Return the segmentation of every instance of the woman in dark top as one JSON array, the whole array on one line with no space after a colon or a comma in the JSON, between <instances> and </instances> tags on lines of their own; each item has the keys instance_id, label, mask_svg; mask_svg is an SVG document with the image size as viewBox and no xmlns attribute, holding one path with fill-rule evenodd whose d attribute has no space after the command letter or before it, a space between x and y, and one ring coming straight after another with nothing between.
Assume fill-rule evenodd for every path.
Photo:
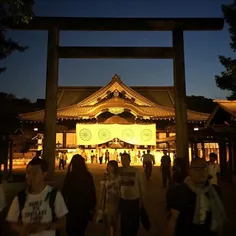
<instances>
[{"instance_id":1,"label":"woman in dark top","mask_svg":"<svg viewBox=\"0 0 236 236\"><path fill-rule=\"evenodd\" d=\"M87 168L83 157L77 154L78 155L74 155L68 168L68 171L64 183L62 190L63 195L68 208L69 212L67 216L67 236L83 236L89 221L92 220L96 204L96 195L93 177Z\"/></svg>"}]
</instances>

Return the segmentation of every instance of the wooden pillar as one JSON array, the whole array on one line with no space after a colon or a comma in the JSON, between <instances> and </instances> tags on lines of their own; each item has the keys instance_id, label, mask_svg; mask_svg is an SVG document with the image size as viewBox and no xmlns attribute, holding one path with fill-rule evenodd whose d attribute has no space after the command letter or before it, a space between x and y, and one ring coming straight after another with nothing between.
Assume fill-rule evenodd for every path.
<instances>
[{"instance_id":1,"label":"wooden pillar","mask_svg":"<svg viewBox=\"0 0 236 236\"><path fill-rule=\"evenodd\" d=\"M66 139L66 132L63 132L63 148L66 148L67 144Z\"/></svg>"},{"instance_id":2,"label":"wooden pillar","mask_svg":"<svg viewBox=\"0 0 236 236\"><path fill-rule=\"evenodd\" d=\"M189 163L188 152L188 126L187 122L186 101L186 96L185 73L184 50L184 40L183 31L175 28L172 32L173 47L174 53L173 63L174 71L174 81L175 103L175 111L176 133L176 146L177 156L185 158L186 162Z\"/></svg>"},{"instance_id":3,"label":"wooden pillar","mask_svg":"<svg viewBox=\"0 0 236 236\"><path fill-rule=\"evenodd\" d=\"M194 158L198 157L198 153L197 142L194 142L193 146L194 144Z\"/></svg>"},{"instance_id":4,"label":"wooden pillar","mask_svg":"<svg viewBox=\"0 0 236 236\"><path fill-rule=\"evenodd\" d=\"M233 163L233 172L236 176L236 141L233 141L232 145L232 149Z\"/></svg>"},{"instance_id":5,"label":"wooden pillar","mask_svg":"<svg viewBox=\"0 0 236 236\"><path fill-rule=\"evenodd\" d=\"M194 158L194 145L192 141L190 145L191 147L191 162Z\"/></svg>"},{"instance_id":6,"label":"wooden pillar","mask_svg":"<svg viewBox=\"0 0 236 236\"><path fill-rule=\"evenodd\" d=\"M169 156L170 154L170 142L166 142L166 145ZM166 138L170 137L169 136L169 132L166 132Z\"/></svg>"},{"instance_id":7,"label":"wooden pillar","mask_svg":"<svg viewBox=\"0 0 236 236\"><path fill-rule=\"evenodd\" d=\"M220 168L221 176L224 177L226 176L227 166L227 162L226 157L227 159L226 150L226 144L224 139L220 139L219 142L219 148L220 164Z\"/></svg>"},{"instance_id":8,"label":"wooden pillar","mask_svg":"<svg viewBox=\"0 0 236 236\"><path fill-rule=\"evenodd\" d=\"M8 179L11 180L12 176L13 162L13 140L10 140L9 147L9 166Z\"/></svg>"},{"instance_id":9,"label":"wooden pillar","mask_svg":"<svg viewBox=\"0 0 236 236\"><path fill-rule=\"evenodd\" d=\"M206 159L206 155L205 151L204 142L201 143L202 153L202 157L205 161Z\"/></svg>"},{"instance_id":10,"label":"wooden pillar","mask_svg":"<svg viewBox=\"0 0 236 236\"><path fill-rule=\"evenodd\" d=\"M232 149L233 147L231 141L231 139L228 144L228 157L229 157L227 165L227 170L228 182L231 183L232 183L233 179L233 153Z\"/></svg>"},{"instance_id":11,"label":"wooden pillar","mask_svg":"<svg viewBox=\"0 0 236 236\"><path fill-rule=\"evenodd\" d=\"M134 145L134 163L138 164L136 163L138 163L137 154L137 145ZM152 151L152 147L151 145L151 149Z\"/></svg>"},{"instance_id":12,"label":"wooden pillar","mask_svg":"<svg viewBox=\"0 0 236 236\"><path fill-rule=\"evenodd\" d=\"M56 138L56 134L57 112L57 100L58 78L58 68L59 60L58 56L59 36L59 30L56 26L48 31L48 38L47 61L46 85L46 101L45 105L44 128L44 133L43 154L43 158L49 163L48 179L52 179L54 174L55 166L55 160Z\"/></svg>"}]
</instances>

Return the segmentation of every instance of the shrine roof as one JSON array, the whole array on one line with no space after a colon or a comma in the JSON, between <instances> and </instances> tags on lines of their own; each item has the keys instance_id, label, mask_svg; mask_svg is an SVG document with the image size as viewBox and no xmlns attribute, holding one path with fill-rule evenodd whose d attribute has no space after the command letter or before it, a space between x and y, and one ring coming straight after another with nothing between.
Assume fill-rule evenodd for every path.
<instances>
[{"instance_id":1,"label":"shrine roof","mask_svg":"<svg viewBox=\"0 0 236 236\"><path fill-rule=\"evenodd\" d=\"M228 113L232 115L232 116L236 118L236 100L231 101L227 100L214 100L214 102L217 102L219 106L223 109Z\"/></svg>"},{"instance_id":2,"label":"shrine roof","mask_svg":"<svg viewBox=\"0 0 236 236\"><path fill-rule=\"evenodd\" d=\"M208 119L207 118L206 126L209 126L211 122L214 118L216 114L219 110L220 108L224 110L225 112L229 114L235 118L236 118L236 100L231 100L233 101L227 100L214 100L218 105L210 115Z\"/></svg>"},{"instance_id":3,"label":"shrine roof","mask_svg":"<svg viewBox=\"0 0 236 236\"><path fill-rule=\"evenodd\" d=\"M77 104L64 108L58 109L57 114L57 119L77 119L75 120L92 118L96 117L103 112L113 108L115 109L120 108L127 110L134 114L135 116L142 117L147 117L153 119L174 119L175 115L175 111L174 108L170 108L159 105L155 105L150 107L148 106L138 106L129 101L120 98L116 99L113 98L100 103L100 104L95 107L93 106L80 106ZM25 120L38 121L43 121L44 115L44 110L23 114L21 114L21 119ZM187 110L188 121L204 121L208 119L209 114L203 113Z\"/></svg>"},{"instance_id":4,"label":"shrine roof","mask_svg":"<svg viewBox=\"0 0 236 236\"><path fill-rule=\"evenodd\" d=\"M103 87L99 86L60 86L58 89L58 108L64 108L76 104L80 103L80 105L95 105L98 98L104 98L107 94L108 91L113 92L117 90L120 92L124 91L127 96L135 98L136 102L140 105L144 105L148 104L149 106L156 104L161 105L167 107L174 107L174 86L128 86L120 80L119 76L115 75L109 83Z\"/></svg>"},{"instance_id":5,"label":"shrine roof","mask_svg":"<svg viewBox=\"0 0 236 236\"><path fill-rule=\"evenodd\" d=\"M126 85L121 81L119 76L115 75L107 85L103 87L59 87L57 118L60 119L76 119L75 120L95 118L104 112L109 111L112 113L110 109L122 109L130 112L137 117L152 119L175 119L174 98L174 94L173 87L158 87L156 86L152 87L140 86L130 87ZM21 120L38 121L43 121L44 117L44 110L22 114L20 116ZM189 121L204 121L208 119L209 114L187 110L187 116Z\"/></svg>"}]
</instances>

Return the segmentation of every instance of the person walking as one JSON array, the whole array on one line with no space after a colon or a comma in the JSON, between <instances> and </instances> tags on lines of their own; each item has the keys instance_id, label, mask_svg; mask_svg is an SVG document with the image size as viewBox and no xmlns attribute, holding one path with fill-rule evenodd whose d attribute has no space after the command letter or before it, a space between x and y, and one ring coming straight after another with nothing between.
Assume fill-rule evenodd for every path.
<instances>
[{"instance_id":1,"label":"person walking","mask_svg":"<svg viewBox=\"0 0 236 236\"><path fill-rule=\"evenodd\" d=\"M119 163L118 152L116 148L113 155L114 158L113 159Z\"/></svg>"},{"instance_id":2,"label":"person walking","mask_svg":"<svg viewBox=\"0 0 236 236\"><path fill-rule=\"evenodd\" d=\"M99 148L99 162L101 166L103 162L103 158L104 152L103 154L102 148Z\"/></svg>"},{"instance_id":3,"label":"person walking","mask_svg":"<svg viewBox=\"0 0 236 236\"><path fill-rule=\"evenodd\" d=\"M105 222L105 235L115 236L117 226L119 209L120 193L120 179L118 175L118 165L117 161L113 160L112 160L108 162L107 167L107 172L104 176L104 178L101 182L100 198L99 203L99 214L102 214L104 218Z\"/></svg>"},{"instance_id":4,"label":"person walking","mask_svg":"<svg viewBox=\"0 0 236 236\"><path fill-rule=\"evenodd\" d=\"M169 189L166 196L168 211L169 215L167 231L165 235L168 236L181 236L185 235L198 236L200 235L215 236L222 232L222 229L226 219L226 214L220 195L220 190L218 186L209 183L207 162L202 159L198 158L192 160L189 169L189 176L185 179L183 183L174 187Z\"/></svg>"},{"instance_id":5,"label":"person walking","mask_svg":"<svg viewBox=\"0 0 236 236\"><path fill-rule=\"evenodd\" d=\"M209 164L208 162L208 167L209 177L211 184L218 185L218 180L220 173L220 168L218 163L217 162L217 154L215 153L210 153L209 157L210 159Z\"/></svg>"},{"instance_id":6,"label":"person walking","mask_svg":"<svg viewBox=\"0 0 236 236\"><path fill-rule=\"evenodd\" d=\"M64 165L66 168L68 158L66 152L66 151L63 152Z\"/></svg>"},{"instance_id":7,"label":"person walking","mask_svg":"<svg viewBox=\"0 0 236 236\"><path fill-rule=\"evenodd\" d=\"M67 216L67 225L66 230L68 236L84 236L88 223L92 220L96 204L96 194L94 182L93 178L91 174L88 170L86 166L85 159L81 155L77 154L73 156L68 168L68 171L66 176L64 182L62 189L62 194L66 202L69 212Z\"/></svg>"},{"instance_id":8,"label":"person walking","mask_svg":"<svg viewBox=\"0 0 236 236\"><path fill-rule=\"evenodd\" d=\"M106 150L105 155L105 164L107 164L109 162L110 158L110 154L108 150Z\"/></svg>"},{"instance_id":9,"label":"person walking","mask_svg":"<svg viewBox=\"0 0 236 236\"><path fill-rule=\"evenodd\" d=\"M163 153L164 154L161 159L161 166L162 176L163 184L163 188L166 188L167 186L167 179L170 185L171 179L171 172L170 174L171 168L171 160L169 155L168 155L166 150L164 150Z\"/></svg>"},{"instance_id":10,"label":"person walking","mask_svg":"<svg viewBox=\"0 0 236 236\"><path fill-rule=\"evenodd\" d=\"M91 150L91 163L93 163L95 159L95 155L93 150Z\"/></svg>"},{"instance_id":11,"label":"person walking","mask_svg":"<svg viewBox=\"0 0 236 236\"><path fill-rule=\"evenodd\" d=\"M139 228L140 216L140 205L142 204L144 196L144 191L142 178L137 168L130 166L131 159L129 153L123 153L121 157L122 167L119 168L119 174L121 181L121 187L120 210L120 218L121 236L136 236L138 232Z\"/></svg>"},{"instance_id":12,"label":"person walking","mask_svg":"<svg viewBox=\"0 0 236 236\"><path fill-rule=\"evenodd\" d=\"M152 171L152 166L156 164L155 163L154 157L150 152L150 150L147 150L147 154L144 154L143 157L143 164L145 172L146 178L148 181L151 177Z\"/></svg>"},{"instance_id":13,"label":"person walking","mask_svg":"<svg viewBox=\"0 0 236 236\"><path fill-rule=\"evenodd\" d=\"M61 167L64 171L65 167L65 161L64 157L65 157L63 152L62 151L59 155L59 170L61 170Z\"/></svg>"},{"instance_id":14,"label":"person walking","mask_svg":"<svg viewBox=\"0 0 236 236\"><path fill-rule=\"evenodd\" d=\"M42 159L38 158L33 158L28 164L26 168L26 174L27 188L19 192L17 196L14 199L11 205L6 219L10 224L11 228L15 231L21 236L55 236L57 230L64 229L66 226L66 215L68 211L61 193L60 191L50 186L45 183L45 179L47 175L48 165L46 161Z\"/></svg>"}]
</instances>

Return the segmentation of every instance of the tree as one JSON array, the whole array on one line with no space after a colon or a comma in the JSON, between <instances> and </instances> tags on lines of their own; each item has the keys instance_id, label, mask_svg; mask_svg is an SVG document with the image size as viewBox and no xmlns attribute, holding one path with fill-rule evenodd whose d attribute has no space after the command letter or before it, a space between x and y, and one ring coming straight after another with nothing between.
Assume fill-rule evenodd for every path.
<instances>
[{"instance_id":1,"label":"tree","mask_svg":"<svg viewBox=\"0 0 236 236\"><path fill-rule=\"evenodd\" d=\"M209 113L210 114L215 109L216 105L216 103L214 103L212 99L204 97L205 96L199 96L191 95L186 97L187 109L193 110L196 111L205 113Z\"/></svg>"},{"instance_id":2,"label":"tree","mask_svg":"<svg viewBox=\"0 0 236 236\"><path fill-rule=\"evenodd\" d=\"M18 117L19 114L22 113L34 111L37 109L37 104L33 103L28 99L26 98L19 98L15 97L15 95L2 92L0 92L1 115L0 118L0 132L7 133L11 133L15 131L20 125L20 121Z\"/></svg>"},{"instance_id":3,"label":"tree","mask_svg":"<svg viewBox=\"0 0 236 236\"><path fill-rule=\"evenodd\" d=\"M15 51L23 52L29 47L21 45L15 41L10 38L7 38L7 30L9 26L10 22L14 24L23 23L29 23L33 16L32 8L34 4L34 0L1 0L0 7L0 60L3 60L7 58L11 53ZM2 68L0 66L0 73L6 70L6 67Z\"/></svg>"},{"instance_id":4,"label":"tree","mask_svg":"<svg viewBox=\"0 0 236 236\"><path fill-rule=\"evenodd\" d=\"M234 59L230 57L219 56L220 63L225 67L225 71L223 73L222 71L220 75L215 76L216 83L217 87L221 88L221 89L231 91L231 95L226 99L232 100L236 100L236 59ZM233 4L228 6L224 5L222 6L222 10L224 14L225 21L227 22L229 26L229 30L231 41L230 45L234 52L236 51L236 1L234 0Z\"/></svg>"}]
</instances>

